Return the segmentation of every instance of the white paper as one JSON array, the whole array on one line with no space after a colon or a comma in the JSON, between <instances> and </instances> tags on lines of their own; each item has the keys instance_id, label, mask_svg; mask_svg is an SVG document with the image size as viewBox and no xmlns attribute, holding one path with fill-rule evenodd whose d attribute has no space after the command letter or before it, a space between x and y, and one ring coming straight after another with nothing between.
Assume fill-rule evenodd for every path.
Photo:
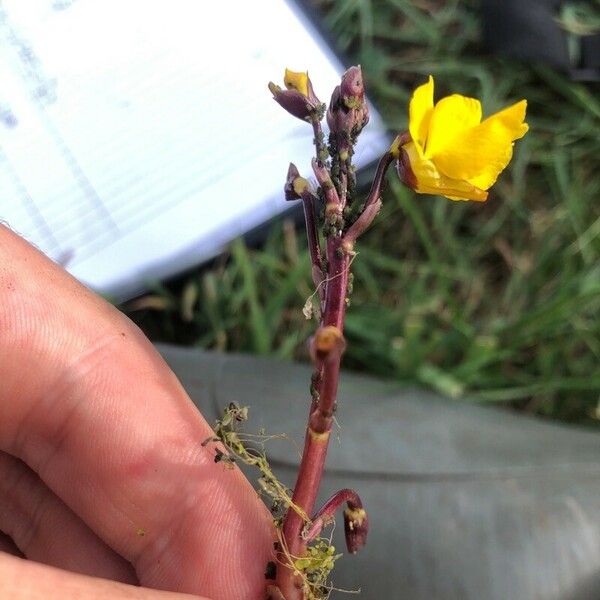
<instances>
[{"instance_id":1,"label":"white paper","mask_svg":"<svg viewBox=\"0 0 600 600\"><path fill-rule=\"evenodd\" d=\"M211 0L4 0L0 6L0 218L91 287L121 298L141 290L148 280L165 277L217 254L229 241L288 208L281 193L289 161L295 162L303 174L310 175L312 128L287 114L273 101L266 85L270 79L280 84L285 67L309 71L317 94L326 102L343 69L327 46L293 6L281 0L215 2ZM359 166L375 160L388 146L380 118L372 111L371 121L360 139L356 160Z\"/></svg>"}]
</instances>

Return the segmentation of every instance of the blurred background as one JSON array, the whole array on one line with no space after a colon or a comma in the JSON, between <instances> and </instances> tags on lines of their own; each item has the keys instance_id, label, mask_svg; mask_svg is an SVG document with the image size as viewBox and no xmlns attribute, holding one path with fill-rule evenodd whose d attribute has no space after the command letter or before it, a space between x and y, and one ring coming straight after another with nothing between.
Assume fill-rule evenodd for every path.
<instances>
[{"instance_id":1,"label":"blurred background","mask_svg":"<svg viewBox=\"0 0 600 600\"><path fill-rule=\"evenodd\" d=\"M512 164L495 185L486 204L454 203L441 198L414 195L389 175L383 209L372 229L362 238L353 265L355 280L346 333L349 342L344 361L347 368L432 388L460 401L500 404L520 411L593 426L600 424L600 97L596 71L579 69L581 37L600 32L599 3L539 3L532 17L501 10L516 3L439 0L314 0L309 7L350 63L361 63L369 94L392 133L406 128L410 92L433 73L437 98L455 92L480 98L487 115L522 97L528 99L529 134L517 144ZM272 224L265 243L257 246L239 239L214 263L167 284L156 284L152 293L121 306L152 339L219 350L273 355L288 359L306 360L305 341L313 329L300 310L312 291L303 227L289 218ZM498 30L517 32L520 19L525 45L498 43ZM598 53L586 57L597 65Z\"/></svg>"}]
</instances>

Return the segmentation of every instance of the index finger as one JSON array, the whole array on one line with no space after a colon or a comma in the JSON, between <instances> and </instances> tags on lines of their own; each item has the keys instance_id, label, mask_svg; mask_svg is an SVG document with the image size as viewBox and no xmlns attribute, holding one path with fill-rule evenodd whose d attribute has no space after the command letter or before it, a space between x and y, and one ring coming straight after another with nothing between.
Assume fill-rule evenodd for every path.
<instances>
[{"instance_id":1,"label":"index finger","mask_svg":"<svg viewBox=\"0 0 600 600\"><path fill-rule=\"evenodd\" d=\"M0 421L0 448L24 460L104 541L133 564L142 585L205 594L216 599L261 598L264 590L264 567L269 558L272 539L271 521L268 512L242 474L214 463L212 452L200 444L212 432L168 367L136 326L109 304L97 297L4 226L0 226Z\"/></svg>"}]
</instances>

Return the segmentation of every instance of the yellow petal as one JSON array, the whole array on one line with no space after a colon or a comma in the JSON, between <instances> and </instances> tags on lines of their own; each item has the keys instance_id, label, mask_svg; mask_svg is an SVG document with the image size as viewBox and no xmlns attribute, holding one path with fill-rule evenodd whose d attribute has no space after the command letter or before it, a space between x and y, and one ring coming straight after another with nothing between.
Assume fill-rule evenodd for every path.
<instances>
[{"instance_id":1,"label":"yellow petal","mask_svg":"<svg viewBox=\"0 0 600 600\"><path fill-rule=\"evenodd\" d=\"M523 100L491 116L478 125L458 136L454 139L454 143L443 152L433 158L438 169L448 177L467 180L478 188L487 189L494 183L501 172L508 164L512 156L514 140L521 138L528 130L528 126L524 121L527 101Z\"/></svg>"},{"instance_id":2,"label":"yellow petal","mask_svg":"<svg viewBox=\"0 0 600 600\"><path fill-rule=\"evenodd\" d=\"M308 72L295 72L290 70L286 68L285 73L284 80L284 84L288 90L295 90L302 94L303 96L308 97Z\"/></svg>"},{"instance_id":3,"label":"yellow petal","mask_svg":"<svg viewBox=\"0 0 600 600\"><path fill-rule=\"evenodd\" d=\"M455 139L461 134L480 123L482 112L480 102L476 99L456 94L441 99L435 106L429 126L429 131L426 144L425 153L428 158L435 158L439 154L443 153L447 148L455 145Z\"/></svg>"},{"instance_id":4,"label":"yellow petal","mask_svg":"<svg viewBox=\"0 0 600 600\"><path fill-rule=\"evenodd\" d=\"M410 101L409 108L409 131L413 140L422 148L424 148L433 107L434 82L432 76L430 75L427 83L420 86L415 90Z\"/></svg>"},{"instance_id":5,"label":"yellow petal","mask_svg":"<svg viewBox=\"0 0 600 600\"><path fill-rule=\"evenodd\" d=\"M510 132L513 140L519 139L524 136L528 129L528 125L524 122L527 106L527 100L522 100L486 118L482 124L490 121L494 121L502 124L505 129Z\"/></svg>"},{"instance_id":6,"label":"yellow petal","mask_svg":"<svg viewBox=\"0 0 600 600\"><path fill-rule=\"evenodd\" d=\"M466 200L485 201L487 198L487 192L479 188L468 181L450 178L439 171L433 161L424 158L417 145L412 142L403 146L403 148L406 152L412 173L416 179L417 183L415 191L419 193L439 195L443 195L452 200Z\"/></svg>"}]
</instances>

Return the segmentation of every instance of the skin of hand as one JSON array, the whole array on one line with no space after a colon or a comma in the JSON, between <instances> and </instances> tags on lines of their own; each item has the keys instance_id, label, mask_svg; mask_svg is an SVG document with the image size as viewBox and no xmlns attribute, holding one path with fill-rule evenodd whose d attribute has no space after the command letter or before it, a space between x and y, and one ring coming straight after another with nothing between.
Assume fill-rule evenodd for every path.
<instances>
[{"instance_id":1,"label":"skin of hand","mask_svg":"<svg viewBox=\"0 0 600 600\"><path fill-rule=\"evenodd\" d=\"M241 473L214 463L212 450L200 445L212 432L166 364L137 327L111 305L95 295L5 226L0 225L0 532L0 596L15 599L120 598L170 599L194 596L216 600L261 600L264 595L264 570L272 551L273 531L269 513Z\"/></svg>"}]
</instances>

